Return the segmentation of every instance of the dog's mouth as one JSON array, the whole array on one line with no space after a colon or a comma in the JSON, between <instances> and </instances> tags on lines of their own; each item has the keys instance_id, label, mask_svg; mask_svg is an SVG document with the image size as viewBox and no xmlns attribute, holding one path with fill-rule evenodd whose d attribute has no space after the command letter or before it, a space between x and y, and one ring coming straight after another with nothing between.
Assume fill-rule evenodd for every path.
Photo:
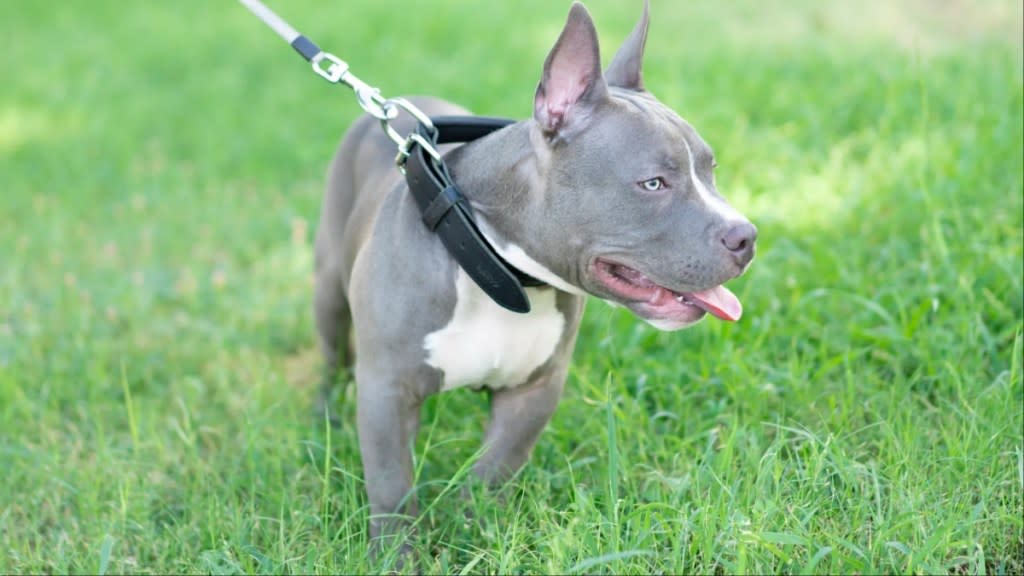
<instances>
[{"instance_id":1,"label":"dog's mouth","mask_svg":"<svg viewBox=\"0 0 1024 576\"><path fill-rule=\"evenodd\" d=\"M625 265L597 257L592 266L593 275L607 290L635 313L647 320L653 321L670 329L679 328L697 321L707 312L725 321L737 321L742 313L742 305L733 293L721 285L698 291L686 292L676 291L656 283L640 271Z\"/></svg>"}]
</instances>

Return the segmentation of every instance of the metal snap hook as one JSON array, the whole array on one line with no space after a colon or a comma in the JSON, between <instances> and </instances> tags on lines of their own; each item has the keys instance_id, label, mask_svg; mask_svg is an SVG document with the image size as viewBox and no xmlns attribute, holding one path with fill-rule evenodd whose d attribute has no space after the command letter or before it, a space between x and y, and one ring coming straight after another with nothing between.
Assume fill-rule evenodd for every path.
<instances>
[{"instance_id":1,"label":"metal snap hook","mask_svg":"<svg viewBox=\"0 0 1024 576\"><path fill-rule=\"evenodd\" d=\"M386 102L398 107L410 114L418 123L422 125L432 134L436 134L436 128L430 118L420 109L403 97L389 98Z\"/></svg>"},{"instance_id":2,"label":"metal snap hook","mask_svg":"<svg viewBox=\"0 0 1024 576\"><path fill-rule=\"evenodd\" d=\"M337 83L348 72L349 68L348 64L344 61L330 53L320 52L310 60L314 72L333 83ZM328 66L321 65L324 61L328 62Z\"/></svg>"},{"instance_id":3,"label":"metal snap hook","mask_svg":"<svg viewBox=\"0 0 1024 576\"><path fill-rule=\"evenodd\" d=\"M361 108L370 115L385 124L398 116L399 110L381 95L379 89L372 87L349 75L348 83L353 86L357 100Z\"/></svg>"}]
</instances>

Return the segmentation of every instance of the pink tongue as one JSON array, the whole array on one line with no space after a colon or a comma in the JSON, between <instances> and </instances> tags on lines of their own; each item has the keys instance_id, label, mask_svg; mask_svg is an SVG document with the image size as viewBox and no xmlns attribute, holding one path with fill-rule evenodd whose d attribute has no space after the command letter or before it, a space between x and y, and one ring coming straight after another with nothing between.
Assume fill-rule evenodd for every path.
<instances>
[{"instance_id":1,"label":"pink tongue","mask_svg":"<svg viewBox=\"0 0 1024 576\"><path fill-rule=\"evenodd\" d=\"M729 321L735 321L739 319L742 313L742 307L740 302L732 292L723 286L718 286L705 291L690 293L689 297L697 303L702 308L708 312L721 319Z\"/></svg>"}]
</instances>

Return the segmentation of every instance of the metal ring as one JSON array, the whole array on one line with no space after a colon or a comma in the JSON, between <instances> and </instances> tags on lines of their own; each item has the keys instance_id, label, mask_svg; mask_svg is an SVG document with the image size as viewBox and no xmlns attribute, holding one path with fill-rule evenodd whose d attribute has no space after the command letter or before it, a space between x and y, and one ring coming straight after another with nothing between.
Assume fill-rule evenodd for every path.
<instances>
[{"instance_id":1,"label":"metal ring","mask_svg":"<svg viewBox=\"0 0 1024 576\"><path fill-rule=\"evenodd\" d=\"M406 141L406 139L402 137L400 133L391 126L388 119L382 118L380 121L382 127L388 137L401 149Z\"/></svg>"},{"instance_id":2,"label":"metal ring","mask_svg":"<svg viewBox=\"0 0 1024 576\"><path fill-rule=\"evenodd\" d=\"M411 153L412 143L418 143L430 157L431 156L437 163L442 161L439 151L434 147L434 143L424 138L418 133L411 133L399 146L398 152L395 158L395 163L404 174L404 166Z\"/></svg>"},{"instance_id":3,"label":"metal ring","mask_svg":"<svg viewBox=\"0 0 1024 576\"><path fill-rule=\"evenodd\" d=\"M434 143L427 140L418 133L411 133L406 142L406 144L413 141L420 145L434 160L440 162L441 158L440 152L434 147ZM408 150L409 146L406 146L406 150Z\"/></svg>"},{"instance_id":4,"label":"metal ring","mask_svg":"<svg viewBox=\"0 0 1024 576\"><path fill-rule=\"evenodd\" d=\"M436 129L429 116L420 109L404 98L398 97L386 100L386 102L394 105L409 113L418 122L427 128L429 132L436 133Z\"/></svg>"},{"instance_id":5,"label":"metal ring","mask_svg":"<svg viewBox=\"0 0 1024 576\"><path fill-rule=\"evenodd\" d=\"M363 85L355 88L355 94L358 102L361 108L373 117L385 123L388 121L397 117L399 111L380 95L379 89L373 88L367 85Z\"/></svg>"},{"instance_id":6,"label":"metal ring","mask_svg":"<svg viewBox=\"0 0 1024 576\"><path fill-rule=\"evenodd\" d=\"M319 75L333 83L337 83L348 71L349 67L347 63L331 53L321 52L313 57L310 62L314 71ZM326 68L322 67L320 63L326 60L330 65Z\"/></svg>"}]
</instances>

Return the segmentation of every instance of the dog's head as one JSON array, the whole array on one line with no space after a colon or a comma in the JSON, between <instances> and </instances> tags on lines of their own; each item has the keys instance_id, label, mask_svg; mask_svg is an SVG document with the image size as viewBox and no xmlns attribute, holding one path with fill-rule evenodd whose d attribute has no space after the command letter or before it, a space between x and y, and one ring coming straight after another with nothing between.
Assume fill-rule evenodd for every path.
<instances>
[{"instance_id":1,"label":"dog's head","mask_svg":"<svg viewBox=\"0 0 1024 576\"><path fill-rule=\"evenodd\" d=\"M582 4L574 3L561 34L546 59L535 97L531 136L536 166L535 178L544 210L559 215L535 226L532 233L545 237L545 245L560 247L547 254L543 266L561 280L592 295L625 306L660 330L676 330L694 323L708 313L731 321L741 316L741 303L722 283L741 275L754 257L757 229L726 202L716 189L714 178L715 159L711 149L690 125L645 89L640 71L648 27L648 8L646 0L642 17L605 72L601 71L598 41L593 21Z\"/></svg>"}]
</instances>

